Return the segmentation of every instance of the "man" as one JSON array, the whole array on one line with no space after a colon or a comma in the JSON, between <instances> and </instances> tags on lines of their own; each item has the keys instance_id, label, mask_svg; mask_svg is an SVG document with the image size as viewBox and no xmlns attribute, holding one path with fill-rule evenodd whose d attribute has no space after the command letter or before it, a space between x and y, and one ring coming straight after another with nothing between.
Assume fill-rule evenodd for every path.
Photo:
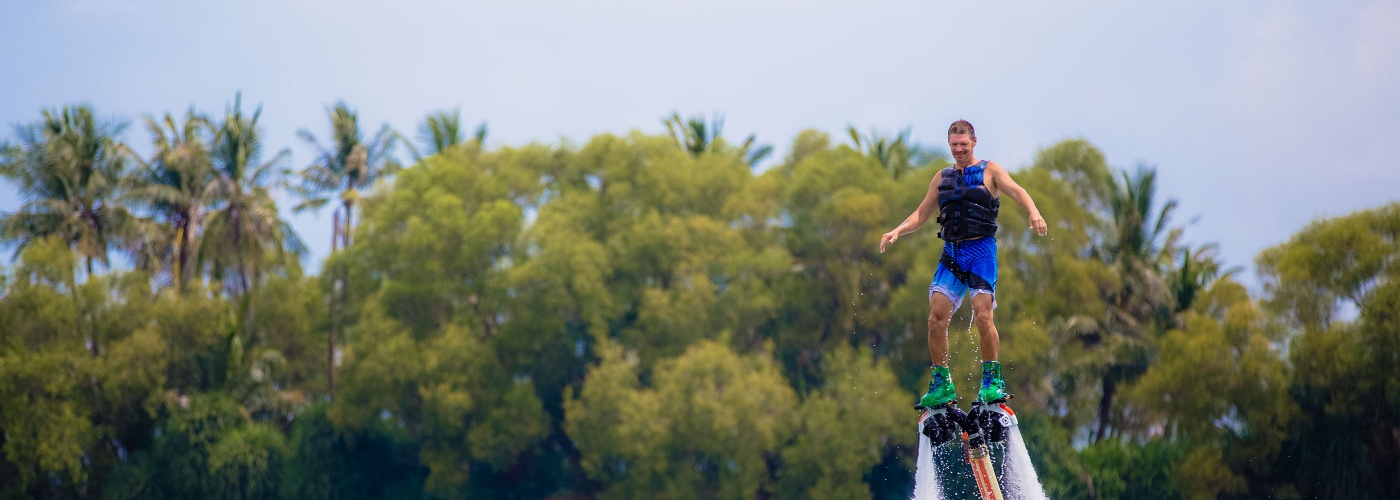
<instances>
[{"instance_id":1,"label":"man","mask_svg":"<svg viewBox=\"0 0 1400 500\"><path fill-rule=\"evenodd\" d=\"M917 408L930 409L952 402L956 396L948 368L949 359L947 331L952 314L960 307L965 293L970 291L975 323L979 334L983 376L977 402L990 403L1008 398L998 357L999 338L993 322L994 296L997 279L996 241L995 236L1000 193L1007 194L1029 213L1030 230L1042 236L1047 233L1047 225L1030 197L999 164L975 158L974 151L977 141L973 126L965 120L958 120L948 128L947 141L956 164L935 174L919 207L899 225L881 237L880 252L900 237L919 229L938 209L939 235L945 241L939 266L930 285L928 329L929 348L933 364L928 392L920 398Z\"/></svg>"}]
</instances>

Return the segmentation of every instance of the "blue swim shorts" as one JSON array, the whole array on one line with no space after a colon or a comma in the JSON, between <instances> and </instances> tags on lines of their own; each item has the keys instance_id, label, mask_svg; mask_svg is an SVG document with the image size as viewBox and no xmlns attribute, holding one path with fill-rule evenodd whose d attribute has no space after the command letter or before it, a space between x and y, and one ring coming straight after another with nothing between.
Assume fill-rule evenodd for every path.
<instances>
[{"instance_id":1,"label":"blue swim shorts","mask_svg":"<svg viewBox=\"0 0 1400 500\"><path fill-rule=\"evenodd\" d=\"M945 242L939 264L929 288L930 299L935 292L944 294L952 301L955 311L959 308L964 297L969 292L974 296L980 293L992 294L995 309L995 290L997 279L997 245L994 237L984 237L978 239L955 242Z\"/></svg>"}]
</instances>

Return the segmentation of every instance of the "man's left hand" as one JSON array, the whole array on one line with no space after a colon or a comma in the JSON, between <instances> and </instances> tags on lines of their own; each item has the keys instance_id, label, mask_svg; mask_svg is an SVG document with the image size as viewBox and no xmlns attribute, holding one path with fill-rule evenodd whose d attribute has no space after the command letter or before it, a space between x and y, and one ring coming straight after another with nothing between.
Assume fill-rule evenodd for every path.
<instances>
[{"instance_id":1,"label":"man's left hand","mask_svg":"<svg viewBox=\"0 0 1400 500\"><path fill-rule=\"evenodd\" d=\"M1030 230L1031 230L1040 236L1045 236L1049 230L1046 221L1038 213L1030 215Z\"/></svg>"}]
</instances>

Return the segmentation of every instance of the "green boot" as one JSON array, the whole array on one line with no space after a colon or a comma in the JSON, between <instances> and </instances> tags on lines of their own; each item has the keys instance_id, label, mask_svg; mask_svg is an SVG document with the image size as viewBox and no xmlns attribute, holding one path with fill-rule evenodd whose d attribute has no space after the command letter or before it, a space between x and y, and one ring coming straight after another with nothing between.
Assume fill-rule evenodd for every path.
<instances>
[{"instance_id":1,"label":"green boot","mask_svg":"<svg viewBox=\"0 0 1400 500\"><path fill-rule=\"evenodd\" d=\"M923 409L930 409L951 402L956 399L956 393L947 367L941 366L932 366L928 392L922 396L916 408Z\"/></svg>"},{"instance_id":2,"label":"green boot","mask_svg":"<svg viewBox=\"0 0 1400 500\"><path fill-rule=\"evenodd\" d=\"M981 387L978 394L978 402L987 403L994 402L1008 398L1009 396L1005 389L1005 383L1002 377L1002 371L1000 363L996 361L984 361L982 371L982 380Z\"/></svg>"}]
</instances>

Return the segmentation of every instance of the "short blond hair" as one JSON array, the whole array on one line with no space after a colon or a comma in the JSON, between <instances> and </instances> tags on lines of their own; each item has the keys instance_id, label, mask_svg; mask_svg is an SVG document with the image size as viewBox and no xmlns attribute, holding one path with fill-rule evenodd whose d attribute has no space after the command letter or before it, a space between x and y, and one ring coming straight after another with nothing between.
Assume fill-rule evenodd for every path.
<instances>
[{"instance_id":1,"label":"short blond hair","mask_svg":"<svg viewBox=\"0 0 1400 500\"><path fill-rule=\"evenodd\" d=\"M959 119L951 124L948 130L948 135L950 136L956 134L968 134L972 139L976 139L975 130L972 124L966 120Z\"/></svg>"}]
</instances>

